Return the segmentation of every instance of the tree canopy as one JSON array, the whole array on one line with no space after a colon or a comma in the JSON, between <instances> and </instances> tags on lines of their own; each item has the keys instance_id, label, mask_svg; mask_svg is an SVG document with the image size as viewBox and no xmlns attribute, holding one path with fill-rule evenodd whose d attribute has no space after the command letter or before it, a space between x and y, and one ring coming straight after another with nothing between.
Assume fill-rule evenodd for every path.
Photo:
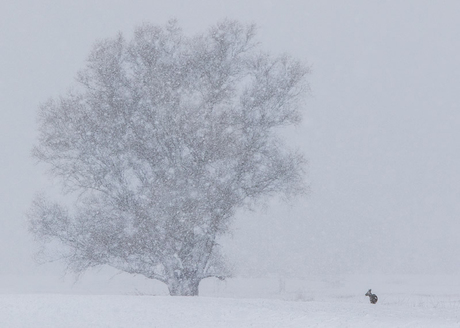
<instances>
[{"instance_id":1,"label":"tree canopy","mask_svg":"<svg viewBox=\"0 0 460 328\"><path fill-rule=\"evenodd\" d=\"M166 282L172 295L197 295L200 279L213 276L222 278L229 275L215 239L229 231L236 210L264 196L301 193L304 189L304 159L302 155L286 146L278 132L281 127L299 123L301 119L302 99L308 88L305 77L309 70L300 62L286 55L275 57L259 50L254 26L226 20L193 37L186 36L174 21L163 27L146 24L137 27L131 40L126 40L123 35L97 42L90 54L85 68L78 73L76 85L66 95L48 101L39 108L39 138L32 155L47 165L52 176L62 182L65 192L77 193L74 206L69 208L42 197L37 197L30 212L30 229L40 242L58 241L62 246L62 258L73 272L81 272L90 267L105 264L127 272L140 274Z\"/></svg>"}]
</instances>

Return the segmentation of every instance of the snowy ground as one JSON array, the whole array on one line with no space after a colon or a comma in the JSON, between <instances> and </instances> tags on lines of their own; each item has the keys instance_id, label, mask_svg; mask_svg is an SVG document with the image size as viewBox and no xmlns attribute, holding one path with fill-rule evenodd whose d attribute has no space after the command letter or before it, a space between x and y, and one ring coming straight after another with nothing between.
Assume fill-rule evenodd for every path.
<instances>
[{"instance_id":1,"label":"snowy ground","mask_svg":"<svg viewBox=\"0 0 460 328\"><path fill-rule=\"evenodd\" d=\"M24 286L22 292L13 293L9 291L5 278L0 285L4 293L0 295L0 327L16 328L87 327L240 327L386 327L460 327L460 278L451 276L348 277L299 280L286 280L284 285L277 279L235 279L224 282L209 279L200 286L201 297L166 297L163 285L149 285L143 278L131 279L123 275L108 281L89 278L57 293L31 292ZM369 287L379 296L379 302L372 306L364 295ZM14 287L16 283L10 283L9 289Z\"/></svg>"}]
</instances>

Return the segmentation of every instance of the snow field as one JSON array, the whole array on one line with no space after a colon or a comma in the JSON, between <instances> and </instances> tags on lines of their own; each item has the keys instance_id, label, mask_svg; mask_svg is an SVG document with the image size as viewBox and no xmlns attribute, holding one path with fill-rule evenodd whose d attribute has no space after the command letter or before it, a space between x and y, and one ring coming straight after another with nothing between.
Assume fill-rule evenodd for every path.
<instances>
[{"instance_id":1,"label":"snow field","mask_svg":"<svg viewBox=\"0 0 460 328\"><path fill-rule=\"evenodd\" d=\"M348 302L341 300L323 302L319 301L300 302L259 299L234 299L202 297L135 296L131 295L88 295L29 294L25 295L0 295L0 318L2 327L17 328L39 328L62 327L70 328L95 327L134 327L138 328L149 327L261 327L397 327L459 327L458 308L430 308L393 304L371 305L366 303Z\"/></svg>"},{"instance_id":2,"label":"snow field","mask_svg":"<svg viewBox=\"0 0 460 328\"><path fill-rule=\"evenodd\" d=\"M42 285L41 290L31 288L39 286L38 281L29 280L29 287L19 284L21 280L11 281L8 290L6 278L2 279L0 285L0 327L15 328L53 328L112 327L116 328L171 327L261 327L348 327L352 328L369 327L443 328L460 327L460 279L455 276L361 276L321 277L316 279L236 278L223 282L212 279L203 281L200 287L200 297L167 297L165 287L143 278L120 275L108 279L102 275L89 275L65 289ZM364 294L370 287L380 297L377 305L372 305Z\"/></svg>"}]
</instances>

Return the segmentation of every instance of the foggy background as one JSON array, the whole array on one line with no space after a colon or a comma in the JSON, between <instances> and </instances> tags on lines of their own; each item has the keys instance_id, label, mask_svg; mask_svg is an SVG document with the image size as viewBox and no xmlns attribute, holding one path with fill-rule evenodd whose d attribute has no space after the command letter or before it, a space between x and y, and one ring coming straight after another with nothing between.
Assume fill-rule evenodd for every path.
<instances>
[{"instance_id":1,"label":"foggy background","mask_svg":"<svg viewBox=\"0 0 460 328\"><path fill-rule=\"evenodd\" d=\"M287 132L289 143L301 149L309 161L308 180L312 191L309 197L286 204L273 200L268 207L238 214L233 235L222 241L229 257L235 264L237 274L255 276L267 273L289 276L306 276L310 274L377 273L460 273L459 249L460 213L460 55L459 1L369 1L243 0L221 1L211 0L49 1L4 1L0 3L0 274L28 275L38 270L32 259L36 246L28 233L25 215L35 194L54 187L44 172L44 166L36 164L29 154L36 139L36 112L40 103L67 91L97 39L115 36L121 30L129 40L136 25L146 21L161 25L176 17L187 35L200 32L224 18L236 19L244 23L256 23L262 48L274 54L288 53L308 64L313 71L308 78L313 92L306 102L303 124ZM39 270L62 273L62 267L51 266Z\"/></svg>"}]
</instances>

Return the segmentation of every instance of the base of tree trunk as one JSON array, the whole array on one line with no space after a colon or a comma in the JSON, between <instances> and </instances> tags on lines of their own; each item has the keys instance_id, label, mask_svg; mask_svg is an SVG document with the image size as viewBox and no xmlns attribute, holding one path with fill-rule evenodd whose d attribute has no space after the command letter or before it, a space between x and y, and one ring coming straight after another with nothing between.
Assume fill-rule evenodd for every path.
<instances>
[{"instance_id":1,"label":"base of tree trunk","mask_svg":"<svg viewBox=\"0 0 460 328\"><path fill-rule=\"evenodd\" d=\"M177 280L170 282L168 285L169 292L171 296L198 296L199 290L199 281Z\"/></svg>"}]
</instances>

